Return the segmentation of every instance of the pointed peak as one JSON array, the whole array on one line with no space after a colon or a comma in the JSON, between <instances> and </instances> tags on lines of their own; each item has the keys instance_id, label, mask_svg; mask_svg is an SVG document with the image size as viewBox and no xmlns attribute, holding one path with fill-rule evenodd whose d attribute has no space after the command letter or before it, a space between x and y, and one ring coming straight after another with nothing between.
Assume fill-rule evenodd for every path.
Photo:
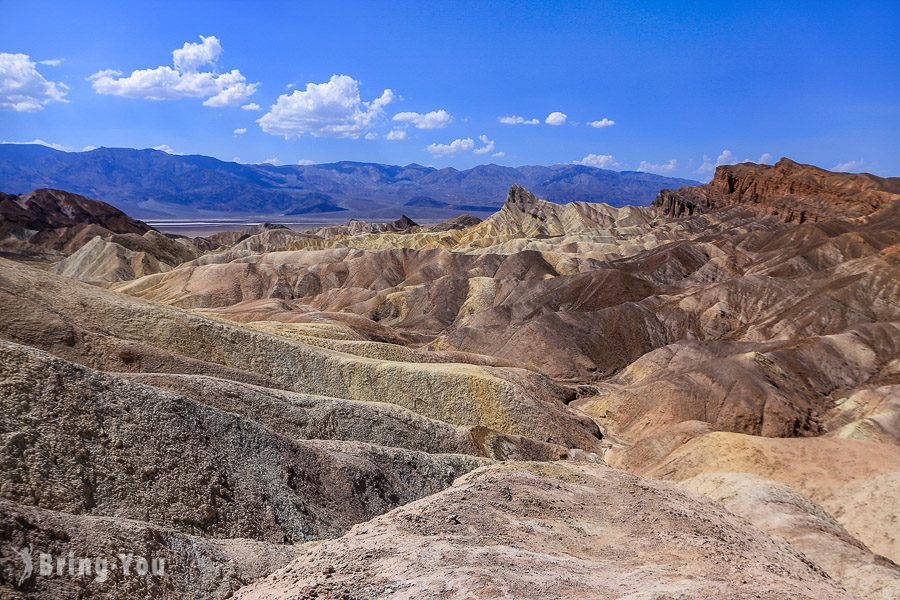
<instances>
[{"instance_id":1,"label":"pointed peak","mask_svg":"<svg viewBox=\"0 0 900 600\"><path fill-rule=\"evenodd\" d=\"M513 184L510 188L508 192L505 204L510 205L524 206L529 205L533 205L538 202L538 198L532 193L527 190L523 187L517 184Z\"/></svg>"},{"instance_id":2,"label":"pointed peak","mask_svg":"<svg viewBox=\"0 0 900 600\"><path fill-rule=\"evenodd\" d=\"M390 224L394 227L400 229L407 229L418 226L418 224L407 216L402 214L401 217Z\"/></svg>"}]
</instances>

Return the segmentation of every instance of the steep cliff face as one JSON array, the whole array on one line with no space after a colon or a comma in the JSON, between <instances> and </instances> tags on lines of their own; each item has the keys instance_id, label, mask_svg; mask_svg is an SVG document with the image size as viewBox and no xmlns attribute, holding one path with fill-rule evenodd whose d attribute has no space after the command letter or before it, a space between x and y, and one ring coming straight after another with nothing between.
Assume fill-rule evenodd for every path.
<instances>
[{"instance_id":1,"label":"steep cliff face","mask_svg":"<svg viewBox=\"0 0 900 600\"><path fill-rule=\"evenodd\" d=\"M654 204L670 216L690 215L728 206L741 206L778 217L786 222L798 223L865 216L900 198L900 178L882 178L868 174L835 173L782 158L774 166L746 163L718 167L713 179L704 186L687 187L661 191Z\"/></svg>"}]
</instances>

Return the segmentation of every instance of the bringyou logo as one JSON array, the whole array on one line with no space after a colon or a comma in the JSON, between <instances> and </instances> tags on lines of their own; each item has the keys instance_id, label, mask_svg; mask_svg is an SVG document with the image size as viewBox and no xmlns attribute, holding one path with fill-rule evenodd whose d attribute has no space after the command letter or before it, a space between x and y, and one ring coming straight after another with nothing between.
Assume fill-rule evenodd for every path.
<instances>
[{"instance_id":1,"label":"bringyou logo","mask_svg":"<svg viewBox=\"0 0 900 600\"><path fill-rule=\"evenodd\" d=\"M20 588L31 578L69 577L92 578L95 582L103 583L114 573L120 573L125 577L161 577L165 575L165 559L160 557L147 557L122 553L112 557L104 556L76 556L74 552L59 555L45 552L35 553L30 545L16 550L22 564L17 583Z\"/></svg>"}]
</instances>

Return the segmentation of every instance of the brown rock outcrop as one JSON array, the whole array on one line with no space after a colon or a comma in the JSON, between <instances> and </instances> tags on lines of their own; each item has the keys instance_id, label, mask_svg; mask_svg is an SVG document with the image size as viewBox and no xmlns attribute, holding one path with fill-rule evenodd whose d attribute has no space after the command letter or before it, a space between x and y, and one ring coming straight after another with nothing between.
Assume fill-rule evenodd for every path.
<instances>
[{"instance_id":1,"label":"brown rock outcrop","mask_svg":"<svg viewBox=\"0 0 900 600\"><path fill-rule=\"evenodd\" d=\"M40 189L20 196L0 194L0 249L8 253L30 256L46 254L69 254L97 235L126 234L142 235L152 230L150 226L127 215L109 204L64 191L49 189Z\"/></svg>"},{"instance_id":2,"label":"brown rock outcrop","mask_svg":"<svg viewBox=\"0 0 900 600\"><path fill-rule=\"evenodd\" d=\"M691 215L729 206L738 206L778 217L782 221L799 223L866 216L900 199L900 178L883 178L868 174L836 173L783 158L774 165L747 163L717 167L713 180L706 185L661 191L653 204L671 216Z\"/></svg>"}]
</instances>

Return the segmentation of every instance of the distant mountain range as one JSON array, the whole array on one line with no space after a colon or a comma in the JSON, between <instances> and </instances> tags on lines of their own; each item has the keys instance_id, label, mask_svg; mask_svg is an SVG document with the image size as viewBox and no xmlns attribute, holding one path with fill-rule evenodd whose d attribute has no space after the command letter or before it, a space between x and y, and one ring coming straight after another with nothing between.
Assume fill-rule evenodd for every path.
<instances>
[{"instance_id":1,"label":"distant mountain range","mask_svg":"<svg viewBox=\"0 0 900 600\"><path fill-rule=\"evenodd\" d=\"M585 201L604 202L614 205L649 205L661 189L693 185L699 182L631 171L619 172L578 165L507 167L491 164L460 171L450 167L438 169L415 164L399 166L354 162L286 166L238 164L200 155L173 155L149 149L100 148L84 152L64 152L34 144L1 144L0 149L0 192L23 193L39 188L57 188L102 200L138 218L173 218L245 215L298 215L380 217L394 218L403 212L415 218L443 217L464 212L488 213L500 208L511 184L520 184L534 191L538 196L558 202Z\"/></svg>"}]
</instances>

